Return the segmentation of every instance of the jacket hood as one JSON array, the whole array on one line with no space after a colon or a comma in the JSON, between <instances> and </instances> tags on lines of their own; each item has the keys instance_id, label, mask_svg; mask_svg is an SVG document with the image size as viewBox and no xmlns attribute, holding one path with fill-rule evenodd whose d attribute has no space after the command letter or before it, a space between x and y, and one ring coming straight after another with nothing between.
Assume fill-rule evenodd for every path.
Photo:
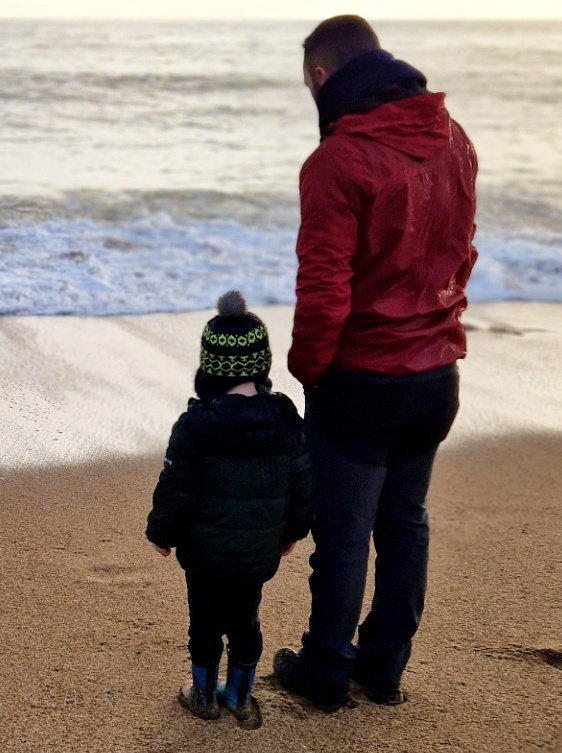
<instances>
[{"instance_id":1,"label":"jacket hood","mask_svg":"<svg viewBox=\"0 0 562 753\"><path fill-rule=\"evenodd\" d=\"M411 97L379 106L366 113L345 115L332 124L329 134L346 134L370 139L419 160L427 159L440 151L448 142L451 136L451 119L444 105L445 94L441 93L428 93Z\"/></svg>"},{"instance_id":2,"label":"jacket hood","mask_svg":"<svg viewBox=\"0 0 562 753\"><path fill-rule=\"evenodd\" d=\"M367 112L385 103L419 95L426 93L426 78L422 73L404 61L396 59L387 51L380 49L365 52L352 59L329 77L319 91L317 99L321 137L327 136L330 124L345 114Z\"/></svg>"},{"instance_id":3,"label":"jacket hood","mask_svg":"<svg viewBox=\"0 0 562 753\"><path fill-rule=\"evenodd\" d=\"M191 428L194 432L200 449L206 454L262 455L290 453L296 449L301 442L302 430L302 420L290 399L279 393L261 392L251 397L238 394L227 394L210 401L191 400L187 414Z\"/></svg>"}]
</instances>

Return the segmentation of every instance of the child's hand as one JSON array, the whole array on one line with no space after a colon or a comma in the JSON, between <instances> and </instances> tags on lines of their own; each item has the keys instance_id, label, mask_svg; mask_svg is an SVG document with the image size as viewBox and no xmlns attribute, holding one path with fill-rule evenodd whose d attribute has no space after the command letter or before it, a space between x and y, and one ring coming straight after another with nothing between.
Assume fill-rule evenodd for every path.
<instances>
[{"instance_id":1,"label":"child's hand","mask_svg":"<svg viewBox=\"0 0 562 753\"><path fill-rule=\"evenodd\" d=\"M292 542L287 542L281 546L281 556L286 556L292 552L295 548L297 543L296 541Z\"/></svg>"},{"instance_id":2,"label":"child's hand","mask_svg":"<svg viewBox=\"0 0 562 753\"><path fill-rule=\"evenodd\" d=\"M152 544L153 548L161 555L165 557L169 556L171 553L171 549L169 548L161 548L159 547L154 544Z\"/></svg>"}]
</instances>

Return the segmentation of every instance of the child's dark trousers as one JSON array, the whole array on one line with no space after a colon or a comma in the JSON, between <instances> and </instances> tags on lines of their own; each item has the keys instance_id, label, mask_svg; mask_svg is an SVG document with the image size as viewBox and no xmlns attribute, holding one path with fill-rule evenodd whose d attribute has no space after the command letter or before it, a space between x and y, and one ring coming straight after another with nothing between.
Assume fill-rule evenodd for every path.
<instances>
[{"instance_id":1,"label":"child's dark trousers","mask_svg":"<svg viewBox=\"0 0 562 753\"><path fill-rule=\"evenodd\" d=\"M256 665L262 655L263 643L259 617L259 607L262 596L262 584L242 583L238 584L221 579L213 580L188 572L186 576L189 612L189 651L194 665L206 667L218 665L224 649L223 636L227 636L229 661L235 665L252 666Z\"/></svg>"}]
</instances>

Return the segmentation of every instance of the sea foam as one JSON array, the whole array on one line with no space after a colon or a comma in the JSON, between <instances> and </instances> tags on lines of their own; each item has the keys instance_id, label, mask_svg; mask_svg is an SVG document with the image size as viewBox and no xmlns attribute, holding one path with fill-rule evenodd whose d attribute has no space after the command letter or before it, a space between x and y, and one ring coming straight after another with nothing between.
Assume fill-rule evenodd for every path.
<instances>
[{"instance_id":1,"label":"sea foam","mask_svg":"<svg viewBox=\"0 0 562 753\"><path fill-rule=\"evenodd\" d=\"M179 222L163 211L149 216L115 223L88 218L9 222L0 227L0 312L4 314L67 314L98 315L182 311L211 307L224 289L241 288L252 304L294 303L296 223L254 225L231 219L186 219ZM499 299L561 300L562 296L559 238L554 234L536 239L532 233L506 234L478 233L476 240L480 256L469 285L469 297L475 301Z\"/></svg>"}]
</instances>

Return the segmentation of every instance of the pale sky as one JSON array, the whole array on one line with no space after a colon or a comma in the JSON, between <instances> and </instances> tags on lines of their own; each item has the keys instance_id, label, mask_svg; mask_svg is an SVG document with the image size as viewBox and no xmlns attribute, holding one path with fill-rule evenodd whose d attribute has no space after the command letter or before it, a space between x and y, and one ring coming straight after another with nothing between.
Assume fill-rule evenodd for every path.
<instances>
[{"instance_id":1,"label":"pale sky","mask_svg":"<svg viewBox=\"0 0 562 753\"><path fill-rule=\"evenodd\" d=\"M486 18L499 19L562 19L562 2L558 0L535 0L524 2L520 0L436 0L396 0L392 3L369 0L241 0L0 0L0 17L144 18L199 19L306 19L315 20L342 13L357 13L373 20L388 18L403 19L437 18L456 19Z\"/></svg>"}]
</instances>

